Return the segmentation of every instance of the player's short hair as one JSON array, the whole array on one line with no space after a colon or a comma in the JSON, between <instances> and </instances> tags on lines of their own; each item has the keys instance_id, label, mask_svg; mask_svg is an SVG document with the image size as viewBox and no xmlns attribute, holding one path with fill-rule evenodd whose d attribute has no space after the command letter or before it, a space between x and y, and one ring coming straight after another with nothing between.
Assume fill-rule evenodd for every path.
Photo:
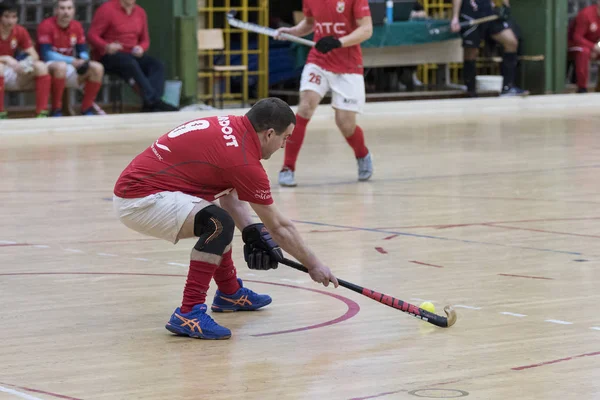
<instances>
[{"instance_id":1,"label":"player's short hair","mask_svg":"<svg viewBox=\"0 0 600 400\"><path fill-rule=\"evenodd\" d=\"M70 1L74 4L72 5L75 6L75 1L73 0L55 0L54 3L54 8L57 8L61 2Z\"/></svg>"},{"instance_id":2,"label":"player's short hair","mask_svg":"<svg viewBox=\"0 0 600 400\"><path fill-rule=\"evenodd\" d=\"M15 1L11 0L0 0L0 16L1 16L6 12L17 12L18 10L18 6Z\"/></svg>"},{"instance_id":3,"label":"player's short hair","mask_svg":"<svg viewBox=\"0 0 600 400\"><path fill-rule=\"evenodd\" d=\"M262 132L272 128L274 129L277 135L281 135L286 131L290 124L296 124L296 118L294 113L286 102L278 98L272 97L269 98L261 99L245 114L253 126L256 132Z\"/></svg>"}]
</instances>

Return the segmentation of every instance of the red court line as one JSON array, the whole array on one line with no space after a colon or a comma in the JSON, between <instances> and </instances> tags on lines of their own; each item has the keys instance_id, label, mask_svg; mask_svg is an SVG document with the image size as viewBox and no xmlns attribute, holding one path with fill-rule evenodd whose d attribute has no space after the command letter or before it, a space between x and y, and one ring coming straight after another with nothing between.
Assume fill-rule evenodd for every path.
<instances>
[{"instance_id":1,"label":"red court line","mask_svg":"<svg viewBox=\"0 0 600 400\"><path fill-rule=\"evenodd\" d=\"M389 236L383 239L386 240L390 240L394 238L400 236L398 235L393 235Z\"/></svg>"},{"instance_id":2,"label":"red court line","mask_svg":"<svg viewBox=\"0 0 600 400\"><path fill-rule=\"evenodd\" d=\"M31 244L25 243L13 243L9 244L0 244L0 247L12 247L27 246L31 246Z\"/></svg>"},{"instance_id":3,"label":"red court line","mask_svg":"<svg viewBox=\"0 0 600 400\"><path fill-rule=\"evenodd\" d=\"M416 261L412 260L414 261L409 261L409 262L421 265L434 267L439 268L445 268L442 266L426 263L420 262L418 261Z\"/></svg>"},{"instance_id":4,"label":"red court line","mask_svg":"<svg viewBox=\"0 0 600 400\"><path fill-rule=\"evenodd\" d=\"M497 275L511 277L513 277L527 278L532 279L551 280L554 280L554 278L541 277L531 276L520 275L510 274L505 274L501 273Z\"/></svg>"},{"instance_id":5,"label":"red court line","mask_svg":"<svg viewBox=\"0 0 600 400\"><path fill-rule=\"evenodd\" d=\"M487 226L513 230L520 230L534 232L546 233L571 236L585 237L596 238L600 238L600 235L595 235L583 234L563 232L538 229L529 228L515 227L503 225L498 225L501 223L485 223L481 225Z\"/></svg>"},{"instance_id":6,"label":"red court line","mask_svg":"<svg viewBox=\"0 0 600 400\"><path fill-rule=\"evenodd\" d=\"M548 365L572 360L578 358L600 355L600 351L597 351L599 352L588 353L570 357L555 360L529 365L511 368L512 370L519 371Z\"/></svg>"},{"instance_id":7,"label":"red court line","mask_svg":"<svg viewBox=\"0 0 600 400\"><path fill-rule=\"evenodd\" d=\"M388 254L388 252L384 249L381 247L375 247L375 250L382 254Z\"/></svg>"},{"instance_id":8,"label":"red court line","mask_svg":"<svg viewBox=\"0 0 600 400\"><path fill-rule=\"evenodd\" d=\"M26 391L36 393L48 395L53 397L58 398L69 400L83 400L81 399L72 397L58 394L31 388L14 385L1 382L0 383L1 385L5 385L11 387L20 389Z\"/></svg>"},{"instance_id":9,"label":"red court line","mask_svg":"<svg viewBox=\"0 0 600 400\"><path fill-rule=\"evenodd\" d=\"M355 316L360 310L360 306L352 300L343 296L319 290L292 285L253 280L244 279L245 282L249 282L270 285L286 287L313 292L332 297L345 303L348 308L346 312L338 318L318 324L289 330L270 332L260 334L250 335L255 337L268 336L310 330L333 325L345 321ZM104 275L127 276L147 276L170 277L186 277L186 274L165 274L143 273L111 272L26 272L22 273L0 273L0 276L18 276L55 275Z\"/></svg>"}]
</instances>

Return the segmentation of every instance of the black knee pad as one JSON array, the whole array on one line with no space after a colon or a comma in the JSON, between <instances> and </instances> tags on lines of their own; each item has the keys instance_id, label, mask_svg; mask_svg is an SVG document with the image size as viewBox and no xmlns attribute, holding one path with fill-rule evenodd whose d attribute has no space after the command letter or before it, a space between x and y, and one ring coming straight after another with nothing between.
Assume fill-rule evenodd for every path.
<instances>
[{"instance_id":1,"label":"black knee pad","mask_svg":"<svg viewBox=\"0 0 600 400\"><path fill-rule=\"evenodd\" d=\"M223 209L215 205L211 205L198 212L195 217L194 230L194 234L200 238L194 247L198 251L222 256L226 248L232 241L235 228L235 223L230 215Z\"/></svg>"}]
</instances>

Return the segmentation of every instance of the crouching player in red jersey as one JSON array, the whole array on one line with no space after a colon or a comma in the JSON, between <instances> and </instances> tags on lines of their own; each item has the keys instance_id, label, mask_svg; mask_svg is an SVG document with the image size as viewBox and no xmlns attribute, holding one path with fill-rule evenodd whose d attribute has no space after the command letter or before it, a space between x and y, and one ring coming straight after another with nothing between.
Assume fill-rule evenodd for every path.
<instances>
[{"instance_id":1,"label":"crouching player in red jersey","mask_svg":"<svg viewBox=\"0 0 600 400\"><path fill-rule=\"evenodd\" d=\"M283 147L293 131L296 120L293 112L284 101L274 98L267 98L256 103L245 116L229 116L202 118L183 124L161 137L131 162L122 173L115 186L113 201L115 211L123 224L138 232L177 243L180 239L198 237L198 241L192 250L190 265L181 307L176 309L165 328L178 335L207 339L227 339L232 335L230 330L217 324L207 313L205 298L212 278L218 287L211 308L212 312L252 311L271 304L269 295L258 294L243 286L242 280L237 277L232 257L232 243L235 227L242 231L245 259L250 269L265 270L277 268L283 256L281 248L299 260L308 269L312 279L327 286L331 282L337 287L337 279L305 244L291 221L279 212L272 199L269 180L260 160L269 159L274 152ZM263 222L253 223L248 204Z\"/></svg>"},{"instance_id":2,"label":"crouching player in red jersey","mask_svg":"<svg viewBox=\"0 0 600 400\"><path fill-rule=\"evenodd\" d=\"M371 155L365 144L363 131L356 123L356 114L362 111L365 103L364 69L360 44L370 38L373 30L370 10L367 0L341 0L337 1L303 0L303 11L305 18L297 25L291 28L279 28L279 32L303 37L314 31L315 47L309 52L307 63L303 69L300 86L300 102L296 117L297 123L292 136L286 146L284 164L279 175L279 185L292 187L296 186L295 173L296 161L304 139L306 128L316 108L328 91L332 90L332 106L335 110L335 120L337 126L354 152L358 165L358 179L363 182L372 176L373 168Z\"/></svg>"}]
</instances>

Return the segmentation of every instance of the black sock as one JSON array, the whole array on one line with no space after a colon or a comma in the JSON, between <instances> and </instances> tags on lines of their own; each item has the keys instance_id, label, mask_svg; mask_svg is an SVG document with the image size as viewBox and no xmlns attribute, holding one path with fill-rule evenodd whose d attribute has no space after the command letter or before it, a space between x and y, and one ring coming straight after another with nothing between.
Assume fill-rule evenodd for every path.
<instances>
[{"instance_id":1,"label":"black sock","mask_svg":"<svg viewBox=\"0 0 600 400\"><path fill-rule=\"evenodd\" d=\"M505 87L510 87L514 86L515 77L518 59L517 58L517 53L504 53L503 58L502 64L501 68L504 80L503 85Z\"/></svg>"},{"instance_id":2,"label":"black sock","mask_svg":"<svg viewBox=\"0 0 600 400\"><path fill-rule=\"evenodd\" d=\"M464 82L467 87L467 90L470 94L474 94L476 91L476 73L477 75L476 66L476 60L464 60L463 67L463 74Z\"/></svg>"}]
</instances>

